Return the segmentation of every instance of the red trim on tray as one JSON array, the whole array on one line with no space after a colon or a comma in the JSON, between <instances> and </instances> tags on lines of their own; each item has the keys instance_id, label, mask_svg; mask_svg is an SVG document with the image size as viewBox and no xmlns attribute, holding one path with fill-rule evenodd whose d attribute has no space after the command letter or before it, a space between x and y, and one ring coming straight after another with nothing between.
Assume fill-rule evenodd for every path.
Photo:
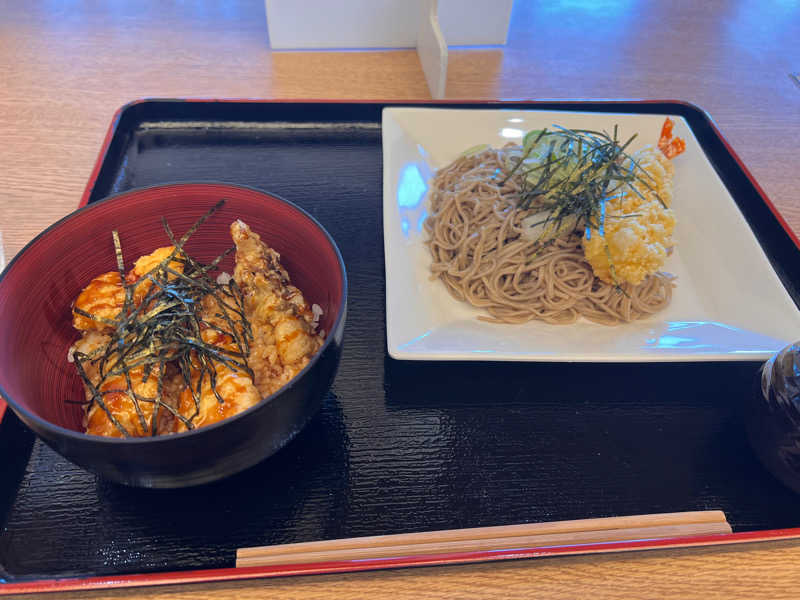
<instances>
[{"instance_id":1,"label":"red trim on tray","mask_svg":"<svg viewBox=\"0 0 800 600\"><path fill-rule=\"evenodd\" d=\"M7 407L7 403L3 400L5 399L0 398L0 423L1 423Z\"/></svg>"},{"instance_id":2,"label":"red trim on tray","mask_svg":"<svg viewBox=\"0 0 800 600\"><path fill-rule=\"evenodd\" d=\"M575 545L509 549L490 552L469 552L377 559L328 562L294 565L218 569L106 576L72 579L57 579L15 583L0 584L0 595L42 592L67 591L215 582L275 577L367 571L410 567L447 565L565 555L573 555L708 546L752 542L758 542L800 538L800 528L793 528L725 534Z\"/></svg>"}]
</instances>

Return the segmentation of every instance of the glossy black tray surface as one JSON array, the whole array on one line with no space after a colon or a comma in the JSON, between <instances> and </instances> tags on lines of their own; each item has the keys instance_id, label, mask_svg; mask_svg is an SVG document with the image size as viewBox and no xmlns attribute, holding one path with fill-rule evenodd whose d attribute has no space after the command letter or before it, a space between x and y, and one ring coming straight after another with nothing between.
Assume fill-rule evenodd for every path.
<instances>
[{"instance_id":1,"label":"glossy black tray surface","mask_svg":"<svg viewBox=\"0 0 800 600\"><path fill-rule=\"evenodd\" d=\"M122 109L87 201L137 187L181 181L218 181L250 185L281 196L304 207L325 226L340 246L349 274L350 297L341 368L321 411L298 437L276 455L248 471L221 482L185 490L132 489L108 483L73 466L36 439L9 410L0 429L0 580L20 581L44 578L232 567L238 547L366 535L618 515L709 509L723 509L736 532L800 526L798 499L761 468L746 441L738 405L751 391L759 363L580 364L405 362L391 360L386 353L380 112L385 104L144 101ZM701 111L683 103L506 103L511 108L662 113L684 116L745 215L795 301L800 274L800 253Z\"/></svg>"}]
</instances>

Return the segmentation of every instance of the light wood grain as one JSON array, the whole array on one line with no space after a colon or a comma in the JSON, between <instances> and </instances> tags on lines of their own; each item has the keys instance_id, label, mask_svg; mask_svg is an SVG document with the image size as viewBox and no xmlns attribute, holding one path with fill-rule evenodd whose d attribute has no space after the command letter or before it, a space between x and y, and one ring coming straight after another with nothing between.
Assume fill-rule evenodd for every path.
<instances>
[{"instance_id":1,"label":"light wood grain","mask_svg":"<svg viewBox=\"0 0 800 600\"><path fill-rule=\"evenodd\" d=\"M420 99L430 97L415 53L409 50L382 52L269 52L262 0L200 0L184 3L155 0L86 0L80 3L0 0L0 225L8 259L47 225L75 209L112 114L119 106L137 97L210 97ZM699 2L517 0L507 46L498 49L451 49L447 96L451 98L672 98L694 102L709 112L795 232L800 234L800 196L797 185L800 90L786 74L800 70L800 4L743 0ZM523 561L512 563L266 580L240 583L63 595L68 598L261 598L359 598L364 596L406 598L495 597L590 598L797 598L800 542L785 542L732 547Z\"/></svg>"}]
</instances>

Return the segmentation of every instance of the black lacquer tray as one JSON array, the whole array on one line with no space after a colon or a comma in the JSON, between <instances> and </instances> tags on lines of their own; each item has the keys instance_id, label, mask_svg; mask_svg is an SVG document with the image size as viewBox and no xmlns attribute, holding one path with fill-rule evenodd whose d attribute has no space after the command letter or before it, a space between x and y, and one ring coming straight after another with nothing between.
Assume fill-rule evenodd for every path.
<instances>
[{"instance_id":1,"label":"black lacquer tray","mask_svg":"<svg viewBox=\"0 0 800 600\"><path fill-rule=\"evenodd\" d=\"M348 270L350 293L341 369L321 411L287 448L249 471L212 485L180 490L131 489L102 481L69 463L36 439L9 410L0 424L0 577L0 592L157 583L280 574L280 570L235 570L236 548L367 535L582 518L710 509L723 509L739 540L800 536L800 502L764 470L747 444L738 405L752 390L759 362L627 364L402 362L389 358L386 351L382 201L381 111L387 103L327 103L149 100L124 106L115 117L82 204L137 187L184 181L215 181L251 185L300 204L325 226L339 245ZM704 112L683 102L541 102L436 104L444 106L673 114L684 117L743 213L793 299L799 300L800 253L793 237Z\"/></svg>"}]
</instances>

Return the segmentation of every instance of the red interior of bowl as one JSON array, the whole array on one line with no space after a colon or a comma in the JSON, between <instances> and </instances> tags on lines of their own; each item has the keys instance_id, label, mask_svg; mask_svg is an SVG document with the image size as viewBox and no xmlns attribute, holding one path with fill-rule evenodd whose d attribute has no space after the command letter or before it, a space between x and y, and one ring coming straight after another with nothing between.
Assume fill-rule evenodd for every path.
<instances>
[{"instance_id":1,"label":"red interior of bowl","mask_svg":"<svg viewBox=\"0 0 800 600\"><path fill-rule=\"evenodd\" d=\"M67 361L68 348L79 337L71 324L71 304L83 287L95 276L116 269L111 230L119 232L127 270L138 257L170 243L160 219L165 219L178 238L220 199L227 201L190 239L186 251L201 262L209 262L232 245L228 225L240 218L267 243L281 254L282 263L309 303L317 303L323 310L319 328L331 331L344 299L344 279L337 252L324 231L303 212L281 200L255 190L212 184L186 184L152 188L131 192L83 209L50 228L21 252L0 281L0 387L8 399L49 422L74 430L81 431L83 390L74 366ZM233 273L234 258L231 254L221 265L221 269Z\"/></svg>"}]
</instances>

